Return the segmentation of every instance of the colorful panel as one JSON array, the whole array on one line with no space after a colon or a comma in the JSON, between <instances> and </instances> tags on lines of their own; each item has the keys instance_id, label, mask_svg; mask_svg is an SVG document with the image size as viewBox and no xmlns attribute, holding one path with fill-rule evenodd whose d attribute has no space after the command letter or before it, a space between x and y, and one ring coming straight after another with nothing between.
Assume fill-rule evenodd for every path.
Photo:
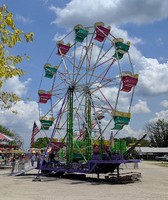
<instances>
[{"instance_id":1,"label":"colorful panel","mask_svg":"<svg viewBox=\"0 0 168 200\"><path fill-rule=\"evenodd\" d=\"M85 38L86 38L88 34L88 30L82 29L75 29L76 36L75 39L77 42L81 42L82 43Z\"/></svg>"},{"instance_id":2,"label":"colorful panel","mask_svg":"<svg viewBox=\"0 0 168 200\"><path fill-rule=\"evenodd\" d=\"M127 117L117 116L118 117L114 117L114 121L116 125L128 125L128 124L130 120L131 119Z\"/></svg>"},{"instance_id":3,"label":"colorful panel","mask_svg":"<svg viewBox=\"0 0 168 200\"><path fill-rule=\"evenodd\" d=\"M59 45L58 43L58 50L57 54L60 55L64 55L69 51L70 47L70 45L65 45L60 43Z\"/></svg>"},{"instance_id":4,"label":"colorful panel","mask_svg":"<svg viewBox=\"0 0 168 200\"><path fill-rule=\"evenodd\" d=\"M39 93L39 103L47 103L48 100L51 99L51 94L45 93Z\"/></svg>"},{"instance_id":5,"label":"colorful panel","mask_svg":"<svg viewBox=\"0 0 168 200\"><path fill-rule=\"evenodd\" d=\"M110 29L108 28L106 28L102 26L96 26L95 31L96 29L96 37L94 39L100 42L104 41L105 38L109 35L110 31Z\"/></svg>"},{"instance_id":6,"label":"colorful panel","mask_svg":"<svg viewBox=\"0 0 168 200\"><path fill-rule=\"evenodd\" d=\"M129 113L117 111L113 111L112 115L115 117L118 116L122 117L126 117L130 118L131 117L131 113L129 111Z\"/></svg>"},{"instance_id":7,"label":"colorful panel","mask_svg":"<svg viewBox=\"0 0 168 200\"><path fill-rule=\"evenodd\" d=\"M57 70L58 70L58 66L53 67L45 66L45 77L49 78L53 78L53 75L56 74Z\"/></svg>"}]
</instances>

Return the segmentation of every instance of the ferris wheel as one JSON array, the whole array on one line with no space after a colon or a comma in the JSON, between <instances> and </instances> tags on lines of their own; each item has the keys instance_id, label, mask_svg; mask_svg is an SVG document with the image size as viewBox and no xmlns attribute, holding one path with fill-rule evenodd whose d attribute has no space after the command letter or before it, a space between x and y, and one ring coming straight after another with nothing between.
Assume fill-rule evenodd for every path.
<instances>
[{"instance_id":1,"label":"ferris wheel","mask_svg":"<svg viewBox=\"0 0 168 200\"><path fill-rule=\"evenodd\" d=\"M105 140L108 146L111 144L106 141L110 138L111 132L116 135L126 125L128 125L131 117L131 108L134 92L134 88L138 81L138 75L134 71L129 53L130 42L111 34L111 27L106 25L102 22L97 22L93 26L85 27L79 24L74 27L70 32L57 42L55 47L44 66L39 91L38 89L39 101L39 114L41 125L41 130L47 131L52 129L51 137L51 142L55 140L55 144L59 145L58 150L62 148L66 148L66 158L69 163L73 161L75 153L81 154L84 159L91 159L93 151L103 152Z\"/></svg>"}]
</instances>

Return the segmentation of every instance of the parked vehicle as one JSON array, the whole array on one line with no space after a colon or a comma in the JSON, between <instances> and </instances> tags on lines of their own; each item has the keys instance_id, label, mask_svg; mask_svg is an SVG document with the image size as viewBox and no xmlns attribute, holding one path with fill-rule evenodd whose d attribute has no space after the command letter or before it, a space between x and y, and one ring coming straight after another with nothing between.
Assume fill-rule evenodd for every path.
<instances>
[{"instance_id":1,"label":"parked vehicle","mask_svg":"<svg viewBox=\"0 0 168 200\"><path fill-rule=\"evenodd\" d=\"M168 163L168 155L163 155L165 156L156 156L155 159L159 161L167 161Z\"/></svg>"}]
</instances>

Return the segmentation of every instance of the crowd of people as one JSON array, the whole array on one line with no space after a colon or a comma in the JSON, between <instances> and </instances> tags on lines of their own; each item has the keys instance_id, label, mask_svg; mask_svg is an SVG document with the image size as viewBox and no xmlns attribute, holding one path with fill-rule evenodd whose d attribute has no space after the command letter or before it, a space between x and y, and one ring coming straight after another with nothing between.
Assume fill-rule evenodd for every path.
<instances>
[{"instance_id":1,"label":"crowd of people","mask_svg":"<svg viewBox=\"0 0 168 200\"><path fill-rule=\"evenodd\" d=\"M8 154L0 153L0 165L6 165L10 164L11 158L12 160L12 155Z\"/></svg>"},{"instance_id":2,"label":"crowd of people","mask_svg":"<svg viewBox=\"0 0 168 200\"><path fill-rule=\"evenodd\" d=\"M35 167L36 160L38 162L39 162L41 158L41 155L37 153L29 154L23 154L25 153L19 154L6 154L0 153L0 166L3 167L11 167L11 174L15 173L16 171L20 171L25 169L25 165L29 167Z\"/></svg>"}]
</instances>

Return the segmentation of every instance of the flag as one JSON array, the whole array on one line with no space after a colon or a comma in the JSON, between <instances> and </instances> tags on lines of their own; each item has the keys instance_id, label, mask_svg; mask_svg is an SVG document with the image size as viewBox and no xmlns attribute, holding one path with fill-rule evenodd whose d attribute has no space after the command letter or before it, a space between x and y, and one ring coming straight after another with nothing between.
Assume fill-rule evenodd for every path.
<instances>
[{"instance_id":1,"label":"flag","mask_svg":"<svg viewBox=\"0 0 168 200\"><path fill-rule=\"evenodd\" d=\"M35 136L40 130L35 122L34 123L32 132L31 143L31 147L34 143L34 140Z\"/></svg>"}]
</instances>

